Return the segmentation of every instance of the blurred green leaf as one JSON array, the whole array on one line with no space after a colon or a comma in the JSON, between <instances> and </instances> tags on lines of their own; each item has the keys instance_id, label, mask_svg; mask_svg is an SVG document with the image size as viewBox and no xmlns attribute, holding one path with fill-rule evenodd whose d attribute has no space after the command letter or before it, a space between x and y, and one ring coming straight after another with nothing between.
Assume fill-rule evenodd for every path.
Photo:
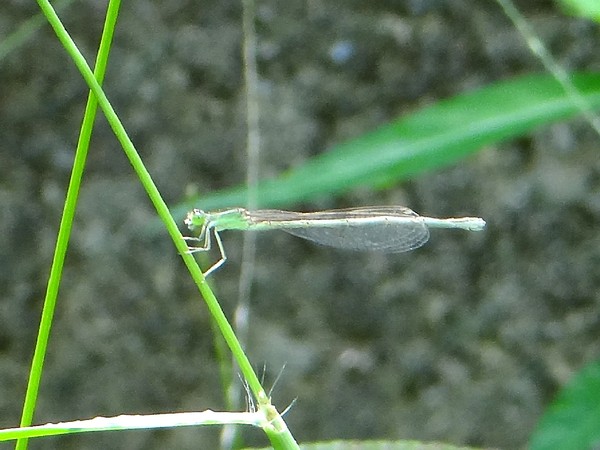
<instances>
[{"instance_id":1,"label":"blurred green leaf","mask_svg":"<svg viewBox=\"0 0 600 450\"><path fill-rule=\"evenodd\" d=\"M595 21L600 21L600 0L558 0L558 2L566 12L572 15L591 19Z\"/></svg>"},{"instance_id":2,"label":"blurred green leaf","mask_svg":"<svg viewBox=\"0 0 600 450\"><path fill-rule=\"evenodd\" d=\"M580 111L552 75L527 75L492 85L471 93L460 95L425 108L349 142L341 144L274 179L262 181L258 188L259 206L281 206L346 191L359 186L378 188L439 168L448 166L489 145L525 134L537 127L574 116ZM238 187L191 199L171 210L179 220L187 210L196 207L208 210L223 207L242 206L246 204L247 192L246 187ZM573 75L572 83L592 109L600 106L600 74L594 73Z\"/></svg>"},{"instance_id":3,"label":"blurred green leaf","mask_svg":"<svg viewBox=\"0 0 600 450\"><path fill-rule=\"evenodd\" d=\"M530 440L529 450L577 450L599 448L600 442L600 361L596 361L581 370L561 392L553 403L546 411Z\"/></svg>"}]
</instances>

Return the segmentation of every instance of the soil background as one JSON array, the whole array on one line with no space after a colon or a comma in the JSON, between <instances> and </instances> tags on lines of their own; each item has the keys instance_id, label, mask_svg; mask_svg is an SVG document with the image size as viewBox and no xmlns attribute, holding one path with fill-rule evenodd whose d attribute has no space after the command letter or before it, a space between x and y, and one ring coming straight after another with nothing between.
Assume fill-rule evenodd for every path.
<instances>
[{"instance_id":1,"label":"soil background","mask_svg":"<svg viewBox=\"0 0 600 450\"><path fill-rule=\"evenodd\" d=\"M525 137L491 147L458 164L379 191L362 189L287 208L305 210L366 205L402 204L431 216L481 215L489 224L484 234L436 230L427 246L409 254L391 255L350 253L319 247L279 232L259 235L247 350L256 368L266 367L265 384L269 387L286 364L271 397L280 410L297 399L285 419L299 442L339 438L412 439L499 448L523 448L545 407L576 371L599 356L600 171L599 138L582 119L541 128ZM98 114L53 327L35 421L39 423L123 414L225 409L209 315L166 232L154 229L155 213L105 120ZM441 99L543 69L495 1L349 1L257 1L257 21L262 147L260 176L270 178L334 146ZM191 193L207 193L245 182L245 112L240 1L135 1L123 3L105 84L106 91L169 206L179 205ZM83 81L48 26L44 26L0 61L0 427L17 427L62 208L87 92ZM600 70L598 25L566 16L550 1L518 1L517 6L562 66L567 70ZM219 427L83 435L31 441L31 449L193 449L218 447ZM105 2L83 0L58 11L89 62L94 59L104 18ZM230 261L212 280L229 317L237 302L242 234L223 233ZM0 3L0 39L5 39L38 11L34 2L11 0ZM247 444L267 445L259 430L244 430Z\"/></svg>"}]
</instances>

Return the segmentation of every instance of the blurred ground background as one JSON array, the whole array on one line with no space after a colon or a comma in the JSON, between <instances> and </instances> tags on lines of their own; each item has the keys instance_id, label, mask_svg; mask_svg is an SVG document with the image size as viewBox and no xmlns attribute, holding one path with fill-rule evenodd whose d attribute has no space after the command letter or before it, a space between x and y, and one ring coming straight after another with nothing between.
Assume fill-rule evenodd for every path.
<instances>
[{"instance_id":1,"label":"blurred ground background","mask_svg":"<svg viewBox=\"0 0 600 450\"><path fill-rule=\"evenodd\" d=\"M378 204L404 204L423 214L438 216L479 215L490 224L484 234L436 231L426 248L404 255L351 254L319 247L278 232L259 236L248 353L258 368L265 364L267 387L287 362L272 399L282 409L295 398L299 400L285 418L298 441L338 438L434 439L454 444L522 448L546 405L575 371L598 356L600 234L596 225L600 216L598 138L581 119L540 129L526 137L485 150L458 165L379 192L362 190L289 208L299 210ZM105 120L100 116L94 135L57 309L36 418L37 423L117 414L224 409L208 313L166 233L152 231L147 225L156 216ZM465 1L258 1L257 25L263 147L260 173L267 178L399 116L442 99L518 75L544 70L495 2ZM190 192L209 192L241 183L245 180L245 114L241 51L241 6L239 1L124 2L106 77L106 90L168 204L175 207ZM84 83L47 26L0 62L0 427L17 426L47 279L86 94ZM517 2L517 6L566 70L599 70L600 36L597 25L565 16L549 1ZM31 442L30 448L95 449L216 448L219 428L92 434ZM60 14L89 61L93 61L104 17L105 2L77 1ZM241 234L223 235L230 260L214 278L218 295L230 315L237 297ZM0 4L0 40L38 11L33 3L14 0ZM248 431L248 443L266 444L259 431Z\"/></svg>"}]
</instances>

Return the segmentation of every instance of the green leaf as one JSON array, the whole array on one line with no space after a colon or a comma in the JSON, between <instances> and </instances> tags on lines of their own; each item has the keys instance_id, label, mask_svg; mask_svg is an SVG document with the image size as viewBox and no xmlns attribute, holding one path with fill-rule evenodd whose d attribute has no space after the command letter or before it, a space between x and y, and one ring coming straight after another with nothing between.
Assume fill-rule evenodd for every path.
<instances>
[{"instance_id":1,"label":"green leaf","mask_svg":"<svg viewBox=\"0 0 600 450\"><path fill-rule=\"evenodd\" d=\"M341 144L274 179L262 181L258 188L259 206L280 206L346 191L359 186L378 188L436 169L451 165L488 145L526 134L536 127L575 116L579 111L557 81L551 75L530 75L492 85L471 93L461 95L432 105L349 142ZM177 217L183 217L185 210L195 207L210 209L246 205L247 191L244 186L216 192L203 197L193 198L173 210ZM591 108L600 107L600 73L574 74L571 81Z\"/></svg>"},{"instance_id":2,"label":"green leaf","mask_svg":"<svg viewBox=\"0 0 600 450\"><path fill-rule=\"evenodd\" d=\"M581 17L588 18L595 21L600 21L600 1L596 0L559 0L558 2L563 8L568 13L577 16Z\"/></svg>"},{"instance_id":3,"label":"green leaf","mask_svg":"<svg viewBox=\"0 0 600 450\"><path fill-rule=\"evenodd\" d=\"M542 418L530 440L530 450L544 450L548 449L575 450L598 448L600 441L600 361L596 361L581 370L561 392Z\"/></svg>"}]
</instances>

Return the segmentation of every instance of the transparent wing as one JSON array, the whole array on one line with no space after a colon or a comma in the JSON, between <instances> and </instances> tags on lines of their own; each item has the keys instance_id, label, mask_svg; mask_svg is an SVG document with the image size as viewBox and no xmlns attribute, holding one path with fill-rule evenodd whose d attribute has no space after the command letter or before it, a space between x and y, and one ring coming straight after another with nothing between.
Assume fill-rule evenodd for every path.
<instances>
[{"instance_id":1,"label":"transparent wing","mask_svg":"<svg viewBox=\"0 0 600 450\"><path fill-rule=\"evenodd\" d=\"M279 228L288 233L314 242L322 245L353 250L369 250L389 252L405 252L422 246L429 238L429 231L422 218L407 207L371 207L334 210L310 213L302 213L274 210L262 210L249 212L250 218L254 223L267 222L310 221L310 226L293 228ZM376 223L352 222L352 219L383 217L408 217L413 220L398 223L380 221ZM331 225L330 220L335 220L337 224ZM328 221L326 225L319 222Z\"/></svg>"},{"instance_id":2,"label":"transparent wing","mask_svg":"<svg viewBox=\"0 0 600 450\"><path fill-rule=\"evenodd\" d=\"M381 224L365 226L356 226L349 224L344 226L328 227L321 227L282 229L288 233L309 240L322 245L353 250L368 250L390 252L403 252L415 249L426 243L429 237L428 228L422 223L417 222L409 224L404 224L400 226L389 224Z\"/></svg>"}]
</instances>

